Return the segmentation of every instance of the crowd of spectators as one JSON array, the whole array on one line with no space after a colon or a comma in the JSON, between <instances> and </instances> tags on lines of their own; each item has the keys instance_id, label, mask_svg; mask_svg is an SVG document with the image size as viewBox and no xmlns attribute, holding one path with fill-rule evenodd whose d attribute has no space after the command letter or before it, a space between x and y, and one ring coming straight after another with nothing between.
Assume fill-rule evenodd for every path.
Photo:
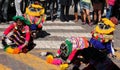
<instances>
[{"instance_id":1,"label":"crowd of spectators","mask_svg":"<svg viewBox=\"0 0 120 70\"><path fill-rule=\"evenodd\" d=\"M50 10L49 14L52 22L53 20L54 22L55 18L59 18L60 20L60 21L64 22L65 21L69 22L70 18L69 17L70 13L69 15L70 10L69 10L71 6L73 6L74 14L73 12L74 16L74 21L77 22L78 22L79 18L78 16L80 16L83 24L87 24L86 23L90 25L95 24L100 21L102 17L103 17L109 18L108 19L113 16L114 16L120 20L120 0L39 0L40 4L45 8L45 14L49 15L48 14L48 10ZM25 9L29 4L34 3L35 0L0 0L0 22L6 22L11 20L11 16L12 17L15 15L20 15L24 14L25 10ZM106 9L106 14L103 16L101 15L104 13L105 13L104 9L105 11ZM91 19L90 15L91 11L93 16ZM80 12L78 12L78 10L80 7ZM54 15L55 13L56 15L56 16ZM82 15L77 15L80 14Z\"/></svg>"}]
</instances>

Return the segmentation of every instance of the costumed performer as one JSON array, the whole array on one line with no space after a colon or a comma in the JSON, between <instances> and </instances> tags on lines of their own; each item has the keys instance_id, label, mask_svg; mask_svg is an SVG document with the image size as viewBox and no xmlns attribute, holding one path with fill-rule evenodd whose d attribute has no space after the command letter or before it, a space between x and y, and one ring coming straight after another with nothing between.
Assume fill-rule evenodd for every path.
<instances>
[{"instance_id":1,"label":"costumed performer","mask_svg":"<svg viewBox=\"0 0 120 70\"><path fill-rule=\"evenodd\" d=\"M26 53L29 49L30 51L30 47L34 47L32 46L35 45L33 42L32 38L30 37L31 35L30 36L30 31L28 26L25 24L27 24L31 23L22 16L14 16L13 19L15 22L11 23L8 27L9 28L6 28L3 34L2 39L2 43L4 47L4 50L9 53L16 54L21 53L19 52L23 52Z\"/></svg>"},{"instance_id":2,"label":"costumed performer","mask_svg":"<svg viewBox=\"0 0 120 70\"><path fill-rule=\"evenodd\" d=\"M45 9L40 5L38 0L34 0L36 1L34 3L29 5L26 9L26 11L24 15L26 19L28 19L30 22L30 24L28 24L30 27L31 31L33 31L33 33L37 31L40 32L42 30L43 24L44 23L46 19L46 15L43 13L45 13Z\"/></svg>"},{"instance_id":3,"label":"costumed performer","mask_svg":"<svg viewBox=\"0 0 120 70\"><path fill-rule=\"evenodd\" d=\"M57 53L57 56L61 57L62 59L66 60L67 63L71 63L74 62L74 59L75 61L78 55L76 54L79 53L78 50L83 50L81 49L88 48L89 47L89 43L86 37L70 37L72 38L67 38L64 43L61 44L60 48Z\"/></svg>"},{"instance_id":4,"label":"costumed performer","mask_svg":"<svg viewBox=\"0 0 120 70\"><path fill-rule=\"evenodd\" d=\"M112 42L114 35L113 37L115 29L115 23L116 25L118 20L114 17L113 16L110 20L106 18L102 18L101 22L99 22L97 26L95 28L91 33L92 34L92 38L90 39L90 43L96 48L101 51L106 52L106 54L109 54L109 56L114 56L113 42Z\"/></svg>"}]
</instances>

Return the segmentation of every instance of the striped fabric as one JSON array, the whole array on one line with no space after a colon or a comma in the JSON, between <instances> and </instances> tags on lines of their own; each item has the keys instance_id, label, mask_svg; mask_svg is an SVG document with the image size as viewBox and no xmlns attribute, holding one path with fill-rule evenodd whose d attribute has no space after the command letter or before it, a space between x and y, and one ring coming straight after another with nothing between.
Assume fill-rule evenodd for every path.
<instances>
[{"instance_id":1,"label":"striped fabric","mask_svg":"<svg viewBox=\"0 0 120 70\"><path fill-rule=\"evenodd\" d=\"M24 43L25 41L25 37L24 36L25 34L21 32L23 31L18 30L20 31L17 30L13 32L13 34L8 38L11 40L18 46Z\"/></svg>"},{"instance_id":2,"label":"striped fabric","mask_svg":"<svg viewBox=\"0 0 120 70\"><path fill-rule=\"evenodd\" d=\"M87 38L83 37L71 37L70 40L72 43L72 50L76 49L80 49L81 50L88 47L89 45Z\"/></svg>"}]
</instances>

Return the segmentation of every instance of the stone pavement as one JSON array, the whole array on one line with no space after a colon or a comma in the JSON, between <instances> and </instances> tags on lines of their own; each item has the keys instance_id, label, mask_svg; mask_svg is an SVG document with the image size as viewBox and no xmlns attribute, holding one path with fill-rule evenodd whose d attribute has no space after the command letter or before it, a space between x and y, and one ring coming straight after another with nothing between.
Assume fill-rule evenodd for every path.
<instances>
[{"instance_id":1,"label":"stone pavement","mask_svg":"<svg viewBox=\"0 0 120 70\"><path fill-rule=\"evenodd\" d=\"M40 52L45 51L56 52L56 49L58 49L60 45L65 39L70 37L73 36L83 36L88 38L88 40L91 36L90 31L91 33L91 31L95 26L95 25L91 27L90 26L86 24L87 25L81 25L81 21L80 19L78 23L74 23L73 21L67 22L53 21L55 22L47 21L46 22L43 27L44 33L49 34L51 34L47 36L42 38L41 37L36 39L35 38L35 43L37 44L35 48L28 53L26 54L20 53L22 54L10 54L6 53L2 50L2 46L0 43L0 70L60 70L59 66L52 65L47 63L45 60L45 58L40 56ZM115 48L119 51L116 52L117 56L117 58L112 60L120 67L120 43L119 45L120 39L119 35L120 33L120 26L119 24L116 28L116 30L114 34L114 44ZM1 37L3 30L9 25L7 24L0 24L0 35Z\"/></svg>"}]
</instances>

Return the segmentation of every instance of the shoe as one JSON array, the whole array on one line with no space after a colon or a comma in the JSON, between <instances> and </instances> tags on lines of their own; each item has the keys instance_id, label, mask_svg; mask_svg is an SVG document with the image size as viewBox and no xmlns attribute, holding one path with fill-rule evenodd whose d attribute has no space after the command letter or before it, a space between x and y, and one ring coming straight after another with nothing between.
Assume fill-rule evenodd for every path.
<instances>
[{"instance_id":1,"label":"shoe","mask_svg":"<svg viewBox=\"0 0 120 70\"><path fill-rule=\"evenodd\" d=\"M54 22L54 19L51 19L52 22Z\"/></svg>"},{"instance_id":2,"label":"shoe","mask_svg":"<svg viewBox=\"0 0 120 70\"><path fill-rule=\"evenodd\" d=\"M69 22L69 19L67 18L65 18L65 21Z\"/></svg>"},{"instance_id":3,"label":"shoe","mask_svg":"<svg viewBox=\"0 0 120 70\"><path fill-rule=\"evenodd\" d=\"M87 25L92 26L94 24L91 22Z\"/></svg>"},{"instance_id":4,"label":"shoe","mask_svg":"<svg viewBox=\"0 0 120 70\"><path fill-rule=\"evenodd\" d=\"M59 19L63 22L65 22L65 19Z\"/></svg>"},{"instance_id":5,"label":"shoe","mask_svg":"<svg viewBox=\"0 0 120 70\"><path fill-rule=\"evenodd\" d=\"M87 22L82 22L82 25L85 25L86 23Z\"/></svg>"}]
</instances>

